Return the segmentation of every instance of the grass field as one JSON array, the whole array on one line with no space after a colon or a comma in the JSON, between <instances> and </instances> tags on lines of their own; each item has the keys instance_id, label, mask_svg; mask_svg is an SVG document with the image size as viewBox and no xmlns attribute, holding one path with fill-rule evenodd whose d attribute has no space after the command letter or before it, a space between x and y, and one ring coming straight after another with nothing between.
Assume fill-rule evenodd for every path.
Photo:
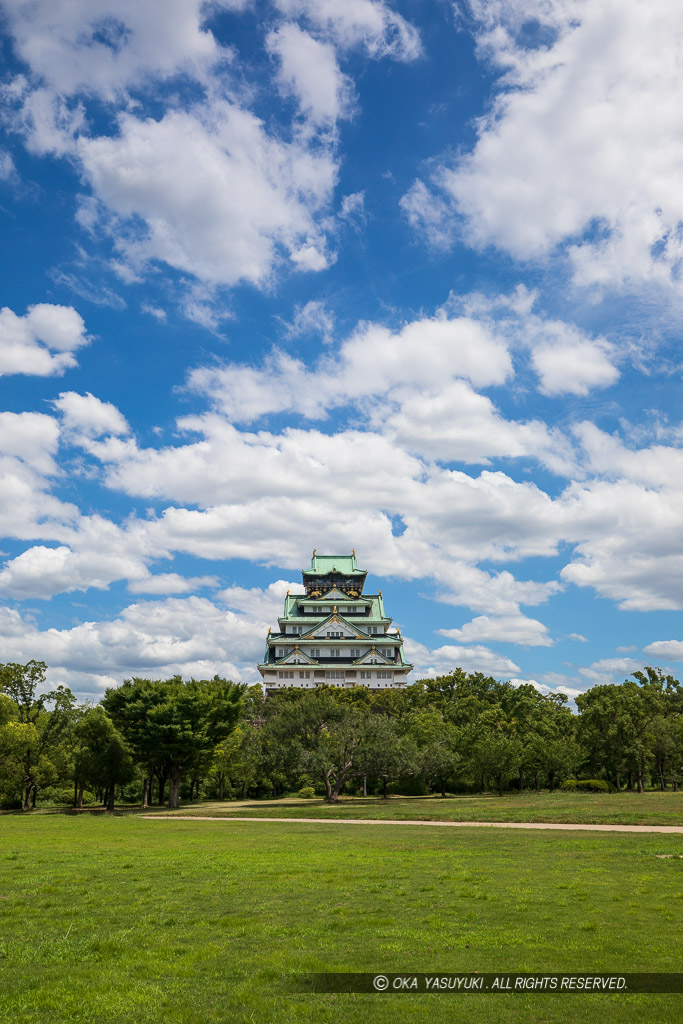
<instances>
[{"instance_id":1,"label":"grass field","mask_svg":"<svg viewBox=\"0 0 683 1024\"><path fill-rule=\"evenodd\" d=\"M496 795L457 796L444 799L437 797L393 797L388 800L377 798L344 798L336 805L328 805L321 799L310 800L288 799L273 801L211 802L185 806L177 813L204 815L262 817L313 817L472 821L643 824L683 825L683 793L664 792L605 794L580 794L557 791L553 793L532 793ZM151 808L167 814L169 809Z\"/></svg>"},{"instance_id":2,"label":"grass field","mask_svg":"<svg viewBox=\"0 0 683 1024\"><path fill-rule=\"evenodd\" d=\"M681 971L680 933L683 861L659 855L683 853L683 837L652 835L381 828L336 829L293 822L272 829L257 823L150 821L137 817L39 815L0 818L0 1020L14 1024L208 1024L312 1021L333 1024L428 1022L599 1022L618 1017L632 1023L680 1019L680 995L447 995L322 995L296 990L299 973L322 971Z\"/></svg>"}]
</instances>

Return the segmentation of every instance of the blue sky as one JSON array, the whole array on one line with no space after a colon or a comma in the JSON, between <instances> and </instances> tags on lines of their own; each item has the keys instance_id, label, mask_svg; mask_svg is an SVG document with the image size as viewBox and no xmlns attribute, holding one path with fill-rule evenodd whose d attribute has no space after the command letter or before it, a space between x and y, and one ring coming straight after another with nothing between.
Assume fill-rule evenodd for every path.
<instances>
[{"instance_id":1,"label":"blue sky","mask_svg":"<svg viewBox=\"0 0 683 1024\"><path fill-rule=\"evenodd\" d=\"M463 667L573 695L598 682L620 681L646 663L679 673L683 592L683 426L680 415L683 178L683 25L669 0L461 0L146 0L1 0L3 38L0 209L3 227L0 356L3 559L0 575L0 661L44 659L51 678L92 699L130 675L222 675L254 682L265 635L313 550L356 553L403 631L418 677Z\"/></svg>"}]
</instances>

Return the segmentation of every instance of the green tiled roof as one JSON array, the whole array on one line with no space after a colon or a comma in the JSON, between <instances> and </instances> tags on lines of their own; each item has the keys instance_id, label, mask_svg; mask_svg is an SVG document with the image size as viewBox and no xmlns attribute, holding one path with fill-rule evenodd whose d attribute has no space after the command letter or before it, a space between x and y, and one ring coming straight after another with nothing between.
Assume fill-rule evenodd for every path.
<instances>
[{"instance_id":1,"label":"green tiled roof","mask_svg":"<svg viewBox=\"0 0 683 1024\"><path fill-rule=\"evenodd\" d=\"M355 554L347 555L321 555L313 554L311 562L311 568L302 570L302 573L307 576L314 575L327 575L336 570L341 574L345 576L366 576L368 571L357 569L356 564L356 558Z\"/></svg>"}]
</instances>

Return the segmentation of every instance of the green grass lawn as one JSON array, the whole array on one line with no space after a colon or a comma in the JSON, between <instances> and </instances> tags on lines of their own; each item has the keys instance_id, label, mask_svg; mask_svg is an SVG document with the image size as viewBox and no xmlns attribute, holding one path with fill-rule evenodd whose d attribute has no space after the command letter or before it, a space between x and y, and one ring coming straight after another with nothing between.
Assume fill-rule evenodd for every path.
<instances>
[{"instance_id":1,"label":"green grass lawn","mask_svg":"<svg viewBox=\"0 0 683 1024\"><path fill-rule=\"evenodd\" d=\"M272 817L313 817L473 821L642 824L683 825L683 793L664 792L605 794L589 794L557 791L553 793L461 796L442 798L436 797L344 798L336 805L326 805L322 799L307 800L289 799L275 801L207 802L183 807L178 813L204 815ZM168 814L168 809L150 808Z\"/></svg>"},{"instance_id":2,"label":"green grass lawn","mask_svg":"<svg viewBox=\"0 0 683 1024\"><path fill-rule=\"evenodd\" d=\"M20 815L0 818L0 1021L60 1024L210 1024L306 1021L334 1024L430 1022L600 1022L615 1018L632 1023L679 1019L680 995L391 995L325 995L297 991L296 979L302 971L683 971L680 943L683 861L657 855L683 853L683 836L382 828L335 829L293 822L274 829L257 823L150 821L133 814L120 817Z\"/></svg>"}]
</instances>

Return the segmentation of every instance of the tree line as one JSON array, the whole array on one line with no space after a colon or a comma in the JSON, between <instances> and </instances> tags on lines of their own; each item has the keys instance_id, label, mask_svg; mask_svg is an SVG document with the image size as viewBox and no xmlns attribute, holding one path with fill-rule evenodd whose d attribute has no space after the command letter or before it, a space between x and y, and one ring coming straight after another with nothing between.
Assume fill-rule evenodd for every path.
<instances>
[{"instance_id":1,"label":"tree line","mask_svg":"<svg viewBox=\"0 0 683 1024\"><path fill-rule=\"evenodd\" d=\"M562 693L543 694L530 684L516 685L460 670L438 678L421 680L403 689L372 692L360 687L350 689L282 690L264 700L261 688L224 680L132 679L106 691L100 704L78 704L68 687L45 688L46 664L34 661L0 666L0 804L28 809L41 800L81 806L98 802L112 811L116 802L179 805L180 800L273 797L297 791L336 802L342 792L426 794L590 786L606 790L678 787L683 773L683 691L679 682L656 668L646 668L622 684L597 685L577 697L575 714Z\"/></svg>"}]
</instances>

